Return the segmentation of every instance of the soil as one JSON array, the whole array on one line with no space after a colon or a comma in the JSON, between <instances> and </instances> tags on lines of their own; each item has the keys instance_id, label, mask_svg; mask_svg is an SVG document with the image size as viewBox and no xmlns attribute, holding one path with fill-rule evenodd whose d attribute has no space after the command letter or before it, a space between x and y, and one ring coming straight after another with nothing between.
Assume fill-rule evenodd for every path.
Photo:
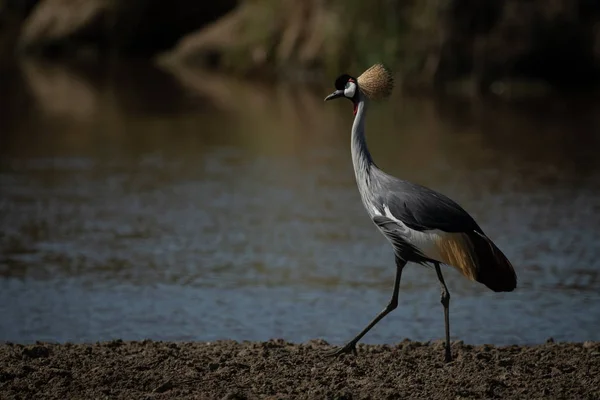
<instances>
[{"instance_id":1,"label":"soil","mask_svg":"<svg viewBox=\"0 0 600 400\"><path fill-rule=\"evenodd\" d=\"M92 344L0 344L0 399L286 399L290 398L319 399L488 399L493 398L512 399L557 398L580 399L600 399L600 343L547 343L535 346L471 346L456 341L452 346L454 361L447 364L443 362L443 346L441 342L425 343L405 341L394 346L382 345L358 345L358 354L329 358L322 354L332 347L320 340L298 345L278 340L260 343L227 341L208 343L157 342L153 341L127 342L117 341Z\"/></svg>"}]
</instances>

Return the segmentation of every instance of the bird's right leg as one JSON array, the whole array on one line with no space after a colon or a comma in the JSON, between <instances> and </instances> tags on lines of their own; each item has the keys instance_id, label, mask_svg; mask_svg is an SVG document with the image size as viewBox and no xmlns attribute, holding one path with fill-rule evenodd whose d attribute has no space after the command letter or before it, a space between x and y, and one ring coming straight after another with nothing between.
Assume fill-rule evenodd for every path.
<instances>
[{"instance_id":1,"label":"bird's right leg","mask_svg":"<svg viewBox=\"0 0 600 400\"><path fill-rule=\"evenodd\" d=\"M371 329L390 312L397 308L400 282L403 269L407 262L396 256L395 262L397 267L395 281L392 296L387 306L354 338L347 343L342 347L334 349L326 353L327 356L337 356L346 353L350 353L357 354L356 347L357 342Z\"/></svg>"}]
</instances>

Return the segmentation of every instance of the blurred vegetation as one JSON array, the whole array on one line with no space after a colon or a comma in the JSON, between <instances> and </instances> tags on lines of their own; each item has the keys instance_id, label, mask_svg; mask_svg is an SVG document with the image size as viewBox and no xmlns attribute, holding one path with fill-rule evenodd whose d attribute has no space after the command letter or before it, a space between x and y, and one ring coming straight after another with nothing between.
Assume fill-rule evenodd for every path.
<instances>
[{"instance_id":1,"label":"blurred vegetation","mask_svg":"<svg viewBox=\"0 0 600 400\"><path fill-rule=\"evenodd\" d=\"M359 70L376 62L383 62L401 68L401 75L418 73L428 69L427 62L438 53L441 41L443 11L446 6L447 0L373 0L368 2L357 0L306 0L302 2L291 0L254 0L242 2L234 12L223 20L222 24L217 23L184 40L169 55L178 61L189 62L208 61L223 68L244 74L248 73L273 72L287 75L297 72L326 71L329 75L338 73L342 70Z\"/></svg>"},{"instance_id":2,"label":"blurred vegetation","mask_svg":"<svg viewBox=\"0 0 600 400\"><path fill-rule=\"evenodd\" d=\"M548 87L564 89L587 89L600 81L600 1L594 0L327 0L233 0L207 3L190 0L135 0L124 2L113 0L0 0L0 55L4 61L12 54L34 54L57 57L68 57L92 54L101 59L106 54L119 57L160 56L159 60L164 63L208 66L240 75L319 79L346 71L357 73L374 62L385 62L396 70L405 87L469 90L473 93L506 91L510 82L520 82L521 91L538 91Z\"/></svg>"}]
</instances>

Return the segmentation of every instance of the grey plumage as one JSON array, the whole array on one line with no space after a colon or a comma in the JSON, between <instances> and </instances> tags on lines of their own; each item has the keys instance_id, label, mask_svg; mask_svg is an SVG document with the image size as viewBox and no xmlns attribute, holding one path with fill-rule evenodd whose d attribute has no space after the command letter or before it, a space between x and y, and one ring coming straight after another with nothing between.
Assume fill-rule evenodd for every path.
<instances>
[{"instance_id":1,"label":"grey plumage","mask_svg":"<svg viewBox=\"0 0 600 400\"><path fill-rule=\"evenodd\" d=\"M357 184L363 204L374 223L394 248L397 270L393 294L389 304L365 329L343 347L332 353L337 354L355 350L356 343L381 319L397 306L399 286L402 271L407 262L412 262L434 266L441 287L444 309L446 336L446 361L451 360L449 326L449 302L450 296L442 275L440 264L450 265L458 269L469 279L479 281L495 291L512 291L516 286L516 275L510 262L487 236L471 216L458 204L444 195L426 187L388 175L376 166L368 149L365 136L365 117L369 97L386 97L390 92L393 85L389 71L382 66L378 65L369 69L357 79L345 74L336 79L336 91L325 99L329 100L344 96L353 102L355 116L351 136L351 153ZM365 93L359 85L368 85L369 90Z\"/></svg>"},{"instance_id":2,"label":"grey plumage","mask_svg":"<svg viewBox=\"0 0 600 400\"><path fill-rule=\"evenodd\" d=\"M422 231L439 229L448 232L456 232L475 231L483 234L483 231L471 216L458 204L444 195L428 188L414 183L398 179L389 175L378 169L374 169L372 173L378 175L377 179L383 189L379 194L378 203L388 205L392 214L404 222L409 228Z\"/></svg>"}]
</instances>

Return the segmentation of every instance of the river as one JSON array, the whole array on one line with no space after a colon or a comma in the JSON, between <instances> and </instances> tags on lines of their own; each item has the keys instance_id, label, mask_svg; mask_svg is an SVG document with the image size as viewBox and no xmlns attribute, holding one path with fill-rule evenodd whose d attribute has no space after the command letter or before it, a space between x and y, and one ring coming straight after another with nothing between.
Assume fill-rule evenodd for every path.
<instances>
[{"instance_id":1,"label":"river","mask_svg":"<svg viewBox=\"0 0 600 400\"><path fill-rule=\"evenodd\" d=\"M189 341L285 339L296 343L319 337L337 345L354 336L384 307L390 297L395 269L391 248L367 217L356 190L350 155L351 105L343 101L324 103L323 98L333 89L331 81L318 88L291 84L273 85L186 70L167 72L141 62L105 67L81 67L28 61L0 78L0 340L26 343L35 341L88 342L119 338ZM519 279L517 291L498 294L464 278L451 268L443 269L452 297L450 308L452 338L470 343L518 344L541 343L550 337L565 341L600 340L600 103L587 99L556 98L512 101L395 95L390 101L372 105L367 120L368 142L376 163L388 173L424 184L451 196L470 212L515 265ZM367 343L394 343L403 339L434 340L443 338L443 313L435 271L411 263L403 275L398 308L363 338Z\"/></svg>"}]
</instances>

